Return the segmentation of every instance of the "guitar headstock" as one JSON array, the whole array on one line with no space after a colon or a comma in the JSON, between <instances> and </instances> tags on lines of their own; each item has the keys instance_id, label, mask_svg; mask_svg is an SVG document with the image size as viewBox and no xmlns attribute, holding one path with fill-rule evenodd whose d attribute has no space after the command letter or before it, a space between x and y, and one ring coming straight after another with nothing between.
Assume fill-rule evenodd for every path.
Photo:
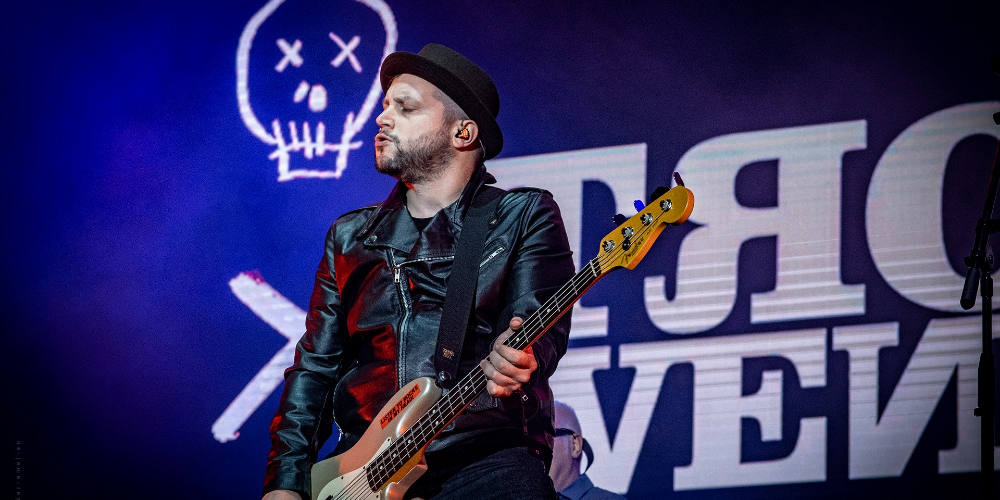
<instances>
[{"instance_id":1,"label":"guitar headstock","mask_svg":"<svg viewBox=\"0 0 1000 500\"><path fill-rule=\"evenodd\" d=\"M602 274L620 267L633 269L643 258L667 224L680 224L687 220L693 210L694 202L693 193L683 185L679 185L664 193L603 238L598 254Z\"/></svg>"}]
</instances>

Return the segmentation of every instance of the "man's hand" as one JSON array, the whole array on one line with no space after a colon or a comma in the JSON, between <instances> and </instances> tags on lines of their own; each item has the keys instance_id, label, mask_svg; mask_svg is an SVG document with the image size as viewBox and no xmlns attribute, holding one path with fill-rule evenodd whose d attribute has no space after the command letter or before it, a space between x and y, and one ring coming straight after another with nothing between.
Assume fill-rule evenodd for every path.
<instances>
[{"instance_id":1,"label":"man's hand","mask_svg":"<svg viewBox=\"0 0 1000 500\"><path fill-rule=\"evenodd\" d=\"M481 361L481 366L488 380L487 389L490 394L495 397L505 397L510 395L524 384L528 382L532 374L539 367L530 346L523 351L504 345L505 340L522 326L523 320L519 317L515 317L510 320L509 329L499 336L494 343L494 348L486 360Z\"/></svg>"},{"instance_id":2,"label":"man's hand","mask_svg":"<svg viewBox=\"0 0 1000 500\"><path fill-rule=\"evenodd\" d=\"M302 500L301 496L297 493L293 491L287 490L273 490L265 495L262 500Z\"/></svg>"}]
</instances>

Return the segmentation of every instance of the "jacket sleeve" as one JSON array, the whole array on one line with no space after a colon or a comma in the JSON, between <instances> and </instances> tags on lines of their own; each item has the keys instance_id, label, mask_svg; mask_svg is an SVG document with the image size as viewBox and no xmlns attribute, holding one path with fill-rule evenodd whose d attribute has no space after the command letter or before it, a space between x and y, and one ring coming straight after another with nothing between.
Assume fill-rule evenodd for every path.
<instances>
[{"instance_id":1,"label":"jacket sleeve","mask_svg":"<svg viewBox=\"0 0 1000 500\"><path fill-rule=\"evenodd\" d=\"M513 263L508 284L508 300L514 316L526 318L534 312L562 286L570 280L575 273L570 247L559 209L549 192L541 191L525 211L522 227L523 231L516 249L517 254ZM532 347L539 365L531 381L547 380L555 370L558 360L566 353L570 326L570 310L548 330L538 338Z\"/></svg>"},{"instance_id":2,"label":"jacket sleeve","mask_svg":"<svg viewBox=\"0 0 1000 500\"><path fill-rule=\"evenodd\" d=\"M264 492L280 489L294 490L309 499L311 465L315 463L319 449L332 432L333 420L331 399L334 387L342 374L342 367L351 365L344 354L348 352L349 340L345 317L333 268L336 243L336 223L327 234L324 256L318 267L306 322L306 332L297 344L294 364L285 371L285 383L278 409L270 427L272 445L266 469Z\"/></svg>"}]
</instances>

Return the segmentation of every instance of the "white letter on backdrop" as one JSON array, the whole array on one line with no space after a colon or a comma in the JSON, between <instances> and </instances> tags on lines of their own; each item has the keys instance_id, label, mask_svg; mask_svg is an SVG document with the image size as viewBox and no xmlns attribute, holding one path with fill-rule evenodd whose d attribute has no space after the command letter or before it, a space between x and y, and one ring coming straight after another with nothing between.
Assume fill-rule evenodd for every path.
<instances>
[{"instance_id":1,"label":"white letter on backdrop","mask_svg":"<svg viewBox=\"0 0 1000 500\"><path fill-rule=\"evenodd\" d=\"M985 102L960 105L931 114L907 128L890 144L877 165L869 186L866 208L866 220L869 248L876 266L889 285L904 297L922 306L943 311L962 311L959 301L964 282L964 272L961 276L950 265L945 251L941 213L943 180L947 161L955 145L964 138L979 134L997 137L999 128L990 119L1000 102ZM984 202L989 178L977 179L983 187ZM972 222L980 213L970 214L969 232L974 229ZM982 310L978 300L974 310Z\"/></svg>"},{"instance_id":2,"label":"white letter on backdrop","mask_svg":"<svg viewBox=\"0 0 1000 500\"><path fill-rule=\"evenodd\" d=\"M593 379L594 370L608 369L610 361L610 346L601 346L569 349L550 381L556 399L574 408L581 425L581 430L594 451L596 462L603 465L588 470L588 476L598 487L623 494L628 490L663 382L665 373L671 362L654 356L636 356L644 350L644 344L633 344L621 347L621 367L636 367L636 374L629 391L614 443L609 438Z\"/></svg>"},{"instance_id":3,"label":"white letter on backdrop","mask_svg":"<svg viewBox=\"0 0 1000 500\"><path fill-rule=\"evenodd\" d=\"M840 241L841 157L845 152L865 148L865 121L847 122L733 134L712 138L695 146L682 157L677 168L697 200L691 219L702 226L692 231L683 241L680 251L675 300L666 299L664 276L648 276L645 282L645 299L648 316L659 329L672 333L695 333L714 328L728 316L735 302L738 252L742 243L756 237L777 235L777 277L775 290L751 295L751 321L755 323L864 314L864 285L844 285L840 273ZM778 159L778 207L748 209L737 202L734 189L737 173L745 164Z\"/></svg>"},{"instance_id":4,"label":"white letter on backdrop","mask_svg":"<svg viewBox=\"0 0 1000 500\"><path fill-rule=\"evenodd\" d=\"M980 422L973 414L978 398L977 371L982 344L981 318L972 316L956 318L931 320L906 366L881 415L878 414L879 371L878 358L880 348L897 346L899 337L898 323L890 323L837 327L833 328L833 349L847 351L849 356L849 479L901 476L946 388L957 368L958 380L957 429L958 441L955 449L939 451L939 473L973 472L980 469ZM993 453L1000 466L1000 448Z\"/></svg>"},{"instance_id":5,"label":"white letter on backdrop","mask_svg":"<svg viewBox=\"0 0 1000 500\"><path fill-rule=\"evenodd\" d=\"M632 200L645 200L646 144L629 145L536 155L490 161L487 165L490 171L498 180L498 186L509 189L518 186L532 186L549 190L560 207L576 267L580 269L581 228L585 217L582 211L582 189L584 180L602 181L612 191L618 211L629 214L634 212ZM606 306L594 307L584 307L577 303L572 314L571 339L605 336L608 330L608 311Z\"/></svg>"},{"instance_id":6,"label":"white letter on backdrop","mask_svg":"<svg viewBox=\"0 0 1000 500\"><path fill-rule=\"evenodd\" d=\"M691 465L674 468L674 489L681 490L820 481L826 480L826 417L809 417L801 419L800 428L793 451L786 457L772 460L741 463L742 417L755 418L760 424L762 440L773 441L783 439L782 421L783 407L781 371L763 371L761 387L756 394L742 396L742 367L744 358L779 356L791 361L804 388L826 386L826 330L817 329L769 333L658 342L635 346L628 361L638 366L640 360L648 358L669 362L682 362L690 360L694 368L694 406L692 460ZM622 345L622 365L626 365L626 350Z\"/></svg>"}]
</instances>

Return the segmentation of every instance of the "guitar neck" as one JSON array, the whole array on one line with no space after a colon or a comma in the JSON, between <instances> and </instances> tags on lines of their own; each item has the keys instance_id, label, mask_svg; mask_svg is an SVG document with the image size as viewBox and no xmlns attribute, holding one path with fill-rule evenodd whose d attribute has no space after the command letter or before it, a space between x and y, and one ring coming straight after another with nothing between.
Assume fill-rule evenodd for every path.
<instances>
[{"instance_id":1,"label":"guitar neck","mask_svg":"<svg viewBox=\"0 0 1000 500\"><path fill-rule=\"evenodd\" d=\"M524 350L553 325L602 275L601 267L596 256L567 283L563 285L560 289L523 323L521 329L509 337L504 344L519 350Z\"/></svg>"},{"instance_id":2,"label":"guitar neck","mask_svg":"<svg viewBox=\"0 0 1000 500\"><path fill-rule=\"evenodd\" d=\"M368 465L368 482L375 489L380 488L401 467L420 451L486 389L487 379L482 370L473 369L442 397L397 440ZM603 274L598 256L593 259L534 313L523 322L521 329L509 337L504 344L523 351L553 325Z\"/></svg>"},{"instance_id":3,"label":"guitar neck","mask_svg":"<svg viewBox=\"0 0 1000 500\"><path fill-rule=\"evenodd\" d=\"M693 193L684 187L679 175L674 173L678 186L668 191L664 187L654 192L653 200L603 239L597 256L561 288L523 323L521 329L506 339L506 345L523 351L555 323L600 277L614 269L622 268L633 269L643 258L666 225L683 223L690 216L694 201ZM486 390L487 380L482 370L473 369L442 397L404 433L366 466L368 481L374 492L380 488L414 457L473 401Z\"/></svg>"},{"instance_id":4,"label":"guitar neck","mask_svg":"<svg viewBox=\"0 0 1000 500\"><path fill-rule=\"evenodd\" d=\"M572 307L575 302L601 277L600 265L596 256L579 272L565 284L536 311L523 322L521 328L506 340L505 345L521 350L526 349ZM440 406L440 413L445 426L486 389L487 376L480 370L474 370L461 379L459 383L440 400L436 406Z\"/></svg>"}]
</instances>

